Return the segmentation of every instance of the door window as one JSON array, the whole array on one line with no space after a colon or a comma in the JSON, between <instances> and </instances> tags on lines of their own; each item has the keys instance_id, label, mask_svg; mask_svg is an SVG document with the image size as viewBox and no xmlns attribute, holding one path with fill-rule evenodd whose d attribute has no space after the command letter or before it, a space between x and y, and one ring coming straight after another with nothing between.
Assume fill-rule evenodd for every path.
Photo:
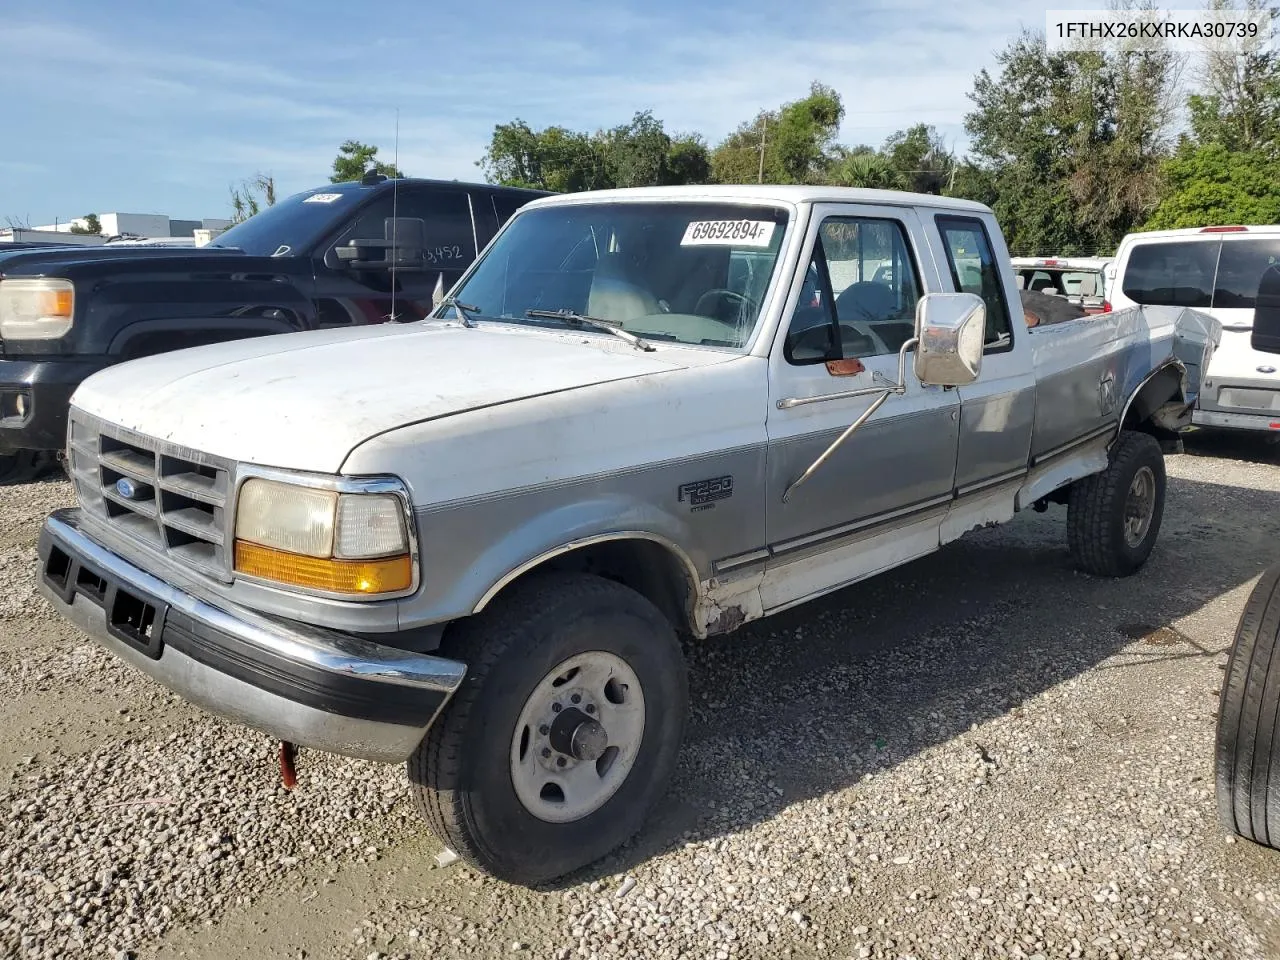
<instances>
[{"instance_id":1,"label":"door window","mask_svg":"<svg viewBox=\"0 0 1280 960\"><path fill-rule=\"evenodd\" d=\"M998 352L1012 348L1012 335L1009 312L1002 283L1001 272L996 263L985 227L977 218L953 216L938 216L935 221L942 238L953 283L957 291L975 294L983 299L986 306L986 327L985 342L988 352Z\"/></svg>"},{"instance_id":2,"label":"door window","mask_svg":"<svg viewBox=\"0 0 1280 960\"><path fill-rule=\"evenodd\" d=\"M790 324L783 354L790 363L801 364L895 354L913 334L916 305L920 296L920 285L903 224L895 220L859 217L832 217L824 220L817 234L798 303Z\"/></svg>"}]
</instances>

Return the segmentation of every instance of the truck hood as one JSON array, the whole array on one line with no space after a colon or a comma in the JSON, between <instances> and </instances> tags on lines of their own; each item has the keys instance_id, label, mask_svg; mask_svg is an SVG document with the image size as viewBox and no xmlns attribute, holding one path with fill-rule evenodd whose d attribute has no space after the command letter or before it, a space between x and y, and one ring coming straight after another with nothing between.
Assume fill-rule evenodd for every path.
<instances>
[{"instance_id":1,"label":"truck hood","mask_svg":"<svg viewBox=\"0 0 1280 960\"><path fill-rule=\"evenodd\" d=\"M28 247L10 251L0 246L0 276L9 275L22 276L55 275L70 266L103 262L172 260L181 259L207 262L212 257L245 257L239 250L210 247L178 247L140 246L109 244L97 246L78 246Z\"/></svg>"},{"instance_id":2,"label":"truck hood","mask_svg":"<svg viewBox=\"0 0 1280 960\"><path fill-rule=\"evenodd\" d=\"M730 360L734 355L663 345L647 353L608 335L486 324L470 329L451 323L430 321L406 325L383 325L272 336L176 351L110 367L86 379L73 394L72 405L85 413L141 434L240 462L327 473L338 472L352 448L374 436L413 423L597 384Z\"/></svg>"}]
</instances>

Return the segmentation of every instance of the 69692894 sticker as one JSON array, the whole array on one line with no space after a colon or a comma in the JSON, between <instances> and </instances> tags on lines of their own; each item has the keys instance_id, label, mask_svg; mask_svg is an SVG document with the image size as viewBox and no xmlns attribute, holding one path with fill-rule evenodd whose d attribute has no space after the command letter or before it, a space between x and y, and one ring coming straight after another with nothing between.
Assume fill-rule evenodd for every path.
<instances>
[{"instance_id":1,"label":"69692894 sticker","mask_svg":"<svg viewBox=\"0 0 1280 960\"><path fill-rule=\"evenodd\" d=\"M681 241L681 246L696 245L726 245L752 247L768 247L776 225L773 221L743 220L722 220L694 221L689 223Z\"/></svg>"}]
</instances>

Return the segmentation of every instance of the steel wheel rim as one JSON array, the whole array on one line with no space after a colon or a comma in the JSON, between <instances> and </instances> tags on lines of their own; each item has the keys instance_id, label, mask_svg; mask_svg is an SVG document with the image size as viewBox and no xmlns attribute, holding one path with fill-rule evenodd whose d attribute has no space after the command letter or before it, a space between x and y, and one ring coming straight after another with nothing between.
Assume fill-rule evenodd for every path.
<instances>
[{"instance_id":1,"label":"steel wheel rim","mask_svg":"<svg viewBox=\"0 0 1280 960\"><path fill-rule=\"evenodd\" d=\"M1150 528L1154 513L1156 484L1154 474L1150 467L1144 466L1138 470L1131 482L1126 498L1124 513L1124 533L1126 544L1132 548L1139 546L1145 538Z\"/></svg>"},{"instance_id":2,"label":"steel wheel rim","mask_svg":"<svg viewBox=\"0 0 1280 960\"><path fill-rule=\"evenodd\" d=\"M510 754L510 774L517 797L528 812L544 822L567 823L585 818L603 807L627 779L643 740L646 701L637 675L623 659L606 651L589 651L566 659L541 679L525 703L513 732Z\"/></svg>"}]
</instances>

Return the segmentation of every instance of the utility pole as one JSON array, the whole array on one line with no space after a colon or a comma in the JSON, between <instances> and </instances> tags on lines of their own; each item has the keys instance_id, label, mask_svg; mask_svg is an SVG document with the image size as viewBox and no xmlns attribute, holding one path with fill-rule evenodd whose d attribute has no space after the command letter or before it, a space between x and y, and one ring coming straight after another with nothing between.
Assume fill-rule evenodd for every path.
<instances>
[{"instance_id":1,"label":"utility pole","mask_svg":"<svg viewBox=\"0 0 1280 960\"><path fill-rule=\"evenodd\" d=\"M765 136L767 128L767 116L761 116L762 124L760 148L758 183L763 184L763 178L766 140Z\"/></svg>"}]
</instances>

